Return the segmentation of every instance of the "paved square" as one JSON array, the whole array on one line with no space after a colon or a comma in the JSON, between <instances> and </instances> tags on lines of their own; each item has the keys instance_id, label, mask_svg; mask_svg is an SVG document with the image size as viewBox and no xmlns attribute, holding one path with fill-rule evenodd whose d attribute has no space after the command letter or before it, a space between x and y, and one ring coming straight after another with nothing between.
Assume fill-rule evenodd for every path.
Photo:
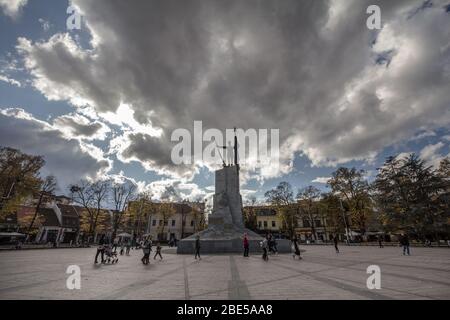
<instances>
[{"instance_id":1,"label":"paved square","mask_svg":"<svg viewBox=\"0 0 450 320\"><path fill-rule=\"evenodd\" d=\"M150 266L144 266L140 261L142 250L132 251L130 256L121 256L118 265L93 265L96 248L10 251L0 252L0 299L188 299L450 299L450 249L440 248L412 248L412 256L402 256L400 247L379 248L375 247L341 246L341 253L337 256L331 246L304 246L303 261L293 260L290 255L271 256L269 262L265 262L256 254L247 259L239 255L205 255L201 261L196 261L193 256L176 255L169 249L163 250L164 261L152 260ZM79 265L81 269L81 290L67 290L66 285L66 270L69 265ZM368 275L365 271L369 265L378 265L381 269L381 290L370 290L365 286Z\"/></svg>"}]
</instances>

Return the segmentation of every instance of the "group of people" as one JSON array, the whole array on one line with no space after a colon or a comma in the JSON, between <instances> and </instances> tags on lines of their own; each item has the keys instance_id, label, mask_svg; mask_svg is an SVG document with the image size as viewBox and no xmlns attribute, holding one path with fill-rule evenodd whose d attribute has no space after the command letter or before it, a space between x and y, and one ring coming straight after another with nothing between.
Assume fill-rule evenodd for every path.
<instances>
[{"instance_id":1,"label":"group of people","mask_svg":"<svg viewBox=\"0 0 450 320\"><path fill-rule=\"evenodd\" d=\"M100 239L95 258L95 263L98 264L98 257L101 256L102 263L105 263L105 253L108 258L111 253L116 254L117 249L120 245L120 255L130 255L130 251L133 247L142 248L144 256L140 259L144 265L148 265L150 261L150 254L152 251L152 236L138 240L125 239L121 240L117 238L114 240L112 245L104 238ZM278 254L277 241L271 234L267 234L260 243L263 252L261 258L267 262L269 258L269 254ZM291 239L291 252L293 257L302 260L298 237L294 235ZM400 244L403 248L403 255L410 255L410 243L407 235L402 235L399 240ZM243 239L243 243L244 257L249 257L250 242L247 234L244 234ZM195 259L201 260L200 250L201 248L200 236L197 236L195 242ZM156 251L153 258L155 259L159 256L161 261L163 258L161 252L162 248L159 242L156 245ZM332 240L337 255L339 252L338 241L338 237L334 236ZM380 248L383 247L381 238L378 238Z\"/></svg>"},{"instance_id":2,"label":"group of people","mask_svg":"<svg viewBox=\"0 0 450 320\"><path fill-rule=\"evenodd\" d=\"M276 254L278 253L277 244L276 240L271 234L267 234L266 236L260 244L261 248L262 248L263 252L262 256L263 260L268 261L269 253ZM248 257L248 253L247 251L247 255Z\"/></svg>"},{"instance_id":3,"label":"group of people","mask_svg":"<svg viewBox=\"0 0 450 320\"><path fill-rule=\"evenodd\" d=\"M117 251L120 246L120 255L130 255L130 250L134 248L136 249L142 248L144 255L141 260L143 264L147 265L149 262L149 257L152 250L152 240L151 236L140 240L128 238L122 239L118 238L118 237L113 240L112 245L108 238L102 237L99 241L95 258L95 264L98 264L98 258L101 257L101 263L103 264L109 261L111 257L116 259L112 260L117 262ZM159 241L156 246L156 252L154 256L154 260L158 255L161 261L163 258L161 252L162 248Z\"/></svg>"},{"instance_id":4,"label":"group of people","mask_svg":"<svg viewBox=\"0 0 450 320\"><path fill-rule=\"evenodd\" d=\"M144 255L141 260L144 265L148 265L150 262L150 254L152 250L152 244L153 244L151 235L147 239L143 240L143 242L141 245L143 252ZM158 255L161 261L163 258L161 252L162 248L160 243L158 241L156 245L156 251L154 257L154 261Z\"/></svg>"}]
</instances>

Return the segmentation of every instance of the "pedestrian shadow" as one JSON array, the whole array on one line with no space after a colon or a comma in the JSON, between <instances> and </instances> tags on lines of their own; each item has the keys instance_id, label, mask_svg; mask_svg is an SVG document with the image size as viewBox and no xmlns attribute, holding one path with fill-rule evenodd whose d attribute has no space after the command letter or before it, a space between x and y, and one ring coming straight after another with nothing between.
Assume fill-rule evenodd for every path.
<instances>
[{"instance_id":1,"label":"pedestrian shadow","mask_svg":"<svg viewBox=\"0 0 450 320\"><path fill-rule=\"evenodd\" d=\"M143 268L147 270L152 269L154 266L154 264L150 263L146 265L142 265Z\"/></svg>"},{"instance_id":2,"label":"pedestrian shadow","mask_svg":"<svg viewBox=\"0 0 450 320\"><path fill-rule=\"evenodd\" d=\"M94 263L93 266L94 269L98 269L108 267L113 267L119 265L119 263L113 263L115 264L109 263L104 263L106 264L100 263Z\"/></svg>"}]
</instances>

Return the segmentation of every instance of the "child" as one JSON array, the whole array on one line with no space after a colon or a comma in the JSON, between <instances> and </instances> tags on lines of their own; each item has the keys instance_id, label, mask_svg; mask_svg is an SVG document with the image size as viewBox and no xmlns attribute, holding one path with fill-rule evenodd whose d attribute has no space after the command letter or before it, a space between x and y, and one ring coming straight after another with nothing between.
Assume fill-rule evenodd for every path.
<instances>
[{"instance_id":1,"label":"child","mask_svg":"<svg viewBox=\"0 0 450 320\"><path fill-rule=\"evenodd\" d=\"M156 252L154 256L154 260L157 258L155 257L159 255L161 261L163 259L161 254L161 250L162 248L159 242L157 243Z\"/></svg>"}]
</instances>

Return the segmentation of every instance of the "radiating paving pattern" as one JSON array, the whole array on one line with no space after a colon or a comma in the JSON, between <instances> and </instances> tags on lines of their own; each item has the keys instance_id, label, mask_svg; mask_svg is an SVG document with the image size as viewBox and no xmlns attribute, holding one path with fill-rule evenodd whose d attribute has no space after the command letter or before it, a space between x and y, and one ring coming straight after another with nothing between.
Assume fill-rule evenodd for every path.
<instances>
[{"instance_id":1,"label":"radiating paving pattern","mask_svg":"<svg viewBox=\"0 0 450 320\"><path fill-rule=\"evenodd\" d=\"M168 250L163 250L164 260L151 260L150 266L143 266L140 261L141 251L133 251L130 257L121 257L118 265L93 265L95 249L67 249L14 251L0 252L0 299L208 299L401 299L450 299L450 248L412 248L412 256L402 256L400 248L350 247L342 246L340 255L336 255L331 246L304 246L303 260L293 260L290 255L271 256L268 262L264 262L259 256L243 257L239 255L205 255L200 262L192 256L177 255ZM81 290L68 290L66 286L67 275L66 270L69 265L79 265L81 269ZM369 265L378 265L381 269L381 290L370 290L365 286L368 275L365 271Z\"/></svg>"}]
</instances>

